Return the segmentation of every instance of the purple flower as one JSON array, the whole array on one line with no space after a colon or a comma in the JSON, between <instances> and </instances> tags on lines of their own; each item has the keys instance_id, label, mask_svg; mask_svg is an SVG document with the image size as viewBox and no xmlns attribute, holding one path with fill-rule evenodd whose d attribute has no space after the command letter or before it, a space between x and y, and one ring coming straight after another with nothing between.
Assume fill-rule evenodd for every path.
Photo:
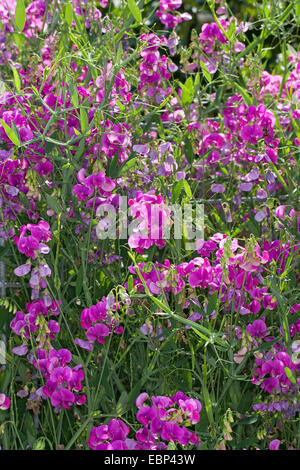
<instances>
[{"instance_id":1,"label":"purple flower","mask_svg":"<svg viewBox=\"0 0 300 470\"><path fill-rule=\"evenodd\" d=\"M16 276L21 277L26 275L30 272L31 268L31 264L30 263L26 263L26 264L21 265L16 268L15 267L14 273Z\"/></svg>"},{"instance_id":2,"label":"purple flower","mask_svg":"<svg viewBox=\"0 0 300 470\"><path fill-rule=\"evenodd\" d=\"M75 339L74 343L76 344L83 349L90 351L94 350L93 349L93 342L87 341L85 341L81 339Z\"/></svg>"},{"instance_id":3,"label":"purple flower","mask_svg":"<svg viewBox=\"0 0 300 470\"><path fill-rule=\"evenodd\" d=\"M254 168L243 178L245 181L250 182L257 180L259 178L260 174L258 169Z\"/></svg>"},{"instance_id":4,"label":"purple flower","mask_svg":"<svg viewBox=\"0 0 300 470\"><path fill-rule=\"evenodd\" d=\"M274 440L272 440L269 445L269 450L279 450L280 442L280 440L276 439Z\"/></svg>"},{"instance_id":5,"label":"purple flower","mask_svg":"<svg viewBox=\"0 0 300 470\"><path fill-rule=\"evenodd\" d=\"M265 190L261 189L259 189L256 194L257 198L263 200L267 198L267 192Z\"/></svg>"},{"instance_id":6,"label":"purple flower","mask_svg":"<svg viewBox=\"0 0 300 470\"><path fill-rule=\"evenodd\" d=\"M87 444L91 449L96 450L127 450L128 448L126 443L128 434L130 430L128 426L120 419L112 419L108 425L102 425L91 429L89 440Z\"/></svg>"},{"instance_id":7,"label":"purple flower","mask_svg":"<svg viewBox=\"0 0 300 470\"><path fill-rule=\"evenodd\" d=\"M28 350L28 346L25 344L23 344L23 345L15 347L12 349L12 353L13 353L19 356L25 356L23 355L27 354Z\"/></svg>"},{"instance_id":8,"label":"purple flower","mask_svg":"<svg viewBox=\"0 0 300 470\"><path fill-rule=\"evenodd\" d=\"M211 187L211 191L214 193L223 193L225 192L225 188L224 184L212 184Z\"/></svg>"},{"instance_id":9,"label":"purple flower","mask_svg":"<svg viewBox=\"0 0 300 470\"><path fill-rule=\"evenodd\" d=\"M176 173L176 181L178 181L184 179L185 179L186 175L187 174L183 171L180 171Z\"/></svg>"},{"instance_id":10,"label":"purple flower","mask_svg":"<svg viewBox=\"0 0 300 470\"><path fill-rule=\"evenodd\" d=\"M276 217L281 218L279 219L284 219L285 215L285 211L286 207L285 205L281 205L276 208L275 213Z\"/></svg>"},{"instance_id":11,"label":"purple flower","mask_svg":"<svg viewBox=\"0 0 300 470\"><path fill-rule=\"evenodd\" d=\"M136 404L137 408L141 408L146 400L148 400L146 399L150 397L149 396L146 392L142 393L138 396L136 400Z\"/></svg>"},{"instance_id":12,"label":"purple flower","mask_svg":"<svg viewBox=\"0 0 300 470\"><path fill-rule=\"evenodd\" d=\"M254 337L261 338L265 336L267 331L267 327L263 318L255 320L252 324L249 324L246 328L246 329L252 337Z\"/></svg>"},{"instance_id":13,"label":"purple flower","mask_svg":"<svg viewBox=\"0 0 300 470\"><path fill-rule=\"evenodd\" d=\"M254 219L258 222L262 222L266 217L267 216L266 211L262 210L260 211L258 211L255 215Z\"/></svg>"},{"instance_id":14,"label":"purple flower","mask_svg":"<svg viewBox=\"0 0 300 470\"><path fill-rule=\"evenodd\" d=\"M62 388L62 389L54 391L52 395L51 396L51 402L52 406L57 407L61 407L67 409L69 409L72 404L75 403L75 397L74 393L69 390L65 388Z\"/></svg>"},{"instance_id":15,"label":"purple flower","mask_svg":"<svg viewBox=\"0 0 300 470\"><path fill-rule=\"evenodd\" d=\"M243 191L247 192L251 191L251 190L253 186L254 185L250 182L245 182L247 183L240 183L240 190Z\"/></svg>"},{"instance_id":16,"label":"purple flower","mask_svg":"<svg viewBox=\"0 0 300 470\"><path fill-rule=\"evenodd\" d=\"M88 340L93 342L96 341L100 344L104 344L105 343L105 339L109 334L109 329L105 324L101 323L98 323L93 326L89 328L88 329L86 333Z\"/></svg>"},{"instance_id":17,"label":"purple flower","mask_svg":"<svg viewBox=\"0 0 300 470\"><path fill-rule=\"evenodd\" d=\"M149 152L149 147L146 143L145 145L140 144L138 145L134 145L133 147L133 151L134 151L142 155L147 155Z\"/></svg>"}]
</instances>

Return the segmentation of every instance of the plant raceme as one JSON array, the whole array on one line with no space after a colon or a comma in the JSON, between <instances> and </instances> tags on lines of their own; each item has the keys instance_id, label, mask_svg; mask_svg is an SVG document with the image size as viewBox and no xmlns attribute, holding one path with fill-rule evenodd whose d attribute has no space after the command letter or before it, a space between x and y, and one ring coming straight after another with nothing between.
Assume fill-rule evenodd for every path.
<instances>
[{"instance_id":1,"label":"plant raceme","mask_svg":"<svg viewBox=\"0 0 300 470\"><path fill-rule=\"evenodd\" d=\"M197 424L200 420L201 403L197 400L188 397L180 391L171 397L163 396L155 396L151 397L151 406L144 404L149 400L149 395L145 393L140 394L136 401L136 405L138 409L136 417L138 422L144 425L135 433L135 439L127 438L130 429L121 419L113 419L108 424L93 428L90 434L88 445L92 450L165 450L169 447L167 445L170 441L186 446L190 444L198 445L198 436L187 429L186 425Z\"/></svg>"}]
</instances>

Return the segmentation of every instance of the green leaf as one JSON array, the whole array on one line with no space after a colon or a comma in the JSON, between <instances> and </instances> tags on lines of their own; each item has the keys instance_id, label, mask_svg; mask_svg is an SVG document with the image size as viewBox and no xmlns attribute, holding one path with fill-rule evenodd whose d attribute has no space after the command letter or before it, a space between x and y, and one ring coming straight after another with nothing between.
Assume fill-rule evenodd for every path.
<instances>
[{"instance_id":1,"label":"green leaf","mask_svg":"<svg viewBox=\"0 0 300 470\"><path fill-rule=\"evenodd\" d=\"M184 184L184 189L185 191L187 196L191 199L192 197L192 192L188 182L185 180L183 180Z\"/></svg>"},{"instance_id":2,"label":"green leaf","mask_svg":"<svg viewBox=\"0 0 300 470\"><path fill-rule=\"evenodd\" d=\"M246 104L249 106L253 104L253 101L249 94L248 94L244 88L243 88L238 84L234 82L233 83L234 85L239 92L242 96Z\"/></svg>"},{"instance_id":3,"label":"green leaf","mask_svg":"<svg viewBox=\"0 0 300 470\"><path fill-rule=\"evenodd\" d=\"M194 84L194 88L197 92L200 86L200 76L199 72L198 72L195 77Z\"/></svg>"},{"instance_id":4,"label":"green leaf","mask_svg":"<svg viewBox=\"0 0 300 470\"><path fill-rule=\"evenodd\" d=\"M6 92L5 82L4 84L4 82L0 80L0 96Z\"/></svg>"},{"instance_id":5,"label":"green leaf","mask_svg":"<svg viewBox=\"0 0 300 470\"><path fill-rule=\"evenodd\" d=\"M32 417L29 413L25 415L24 426L26 430L26 435L30 446L33 446L36 439L36 429L34 425L33 417Z\"/></svg>"},{"instance_id":6,"label":"green leaf","mask_svg":"<svg viewBox=\"0 0 300 470\"><path fill-rule=\"evenodd\" d=\"M200 314L203 316L207 315L206 314L203 309L199 309L201 308L192 300L194 299L190 299L190 303L192 304L193 308L194 309Z\"/></svg>"},{"instance_id":7,"label":"green leaf","mask_svg":"<svg viewBox=\"0 0 300 470\"><path fill-rule=\"evenodd\" d=\"M25 36L21 33L14 33L13 35L13 39L15 42L20 52L23 48L25 41Z\"/></svg>"},{"instance_id":8,"label":"green leaf","mask_svg":"<svg viewBox=\"0 0 300 470\"><path fill-rule=\"evenodd\" d=\"M78 148L74 156L74 159L77 163L79 160L82 156L85 150L85 140L83 137L80 141Z\"/></svg>"},{"instance_id":9,"label":"green leaf","mask_svg":"<svg viewBox=\"0 0 300 470\"><path fill-rule=\"evenodd\" d=\"M186 80L185 85L185 86L190 93L193 94L194 88L193 81L192 77L190 77Z\"/></svg>"},{"instance_id":10,"label":"green leaf","mask_svg":"<svg viewBox=\"0 0 300 470\"><path fill-rule=\"evenodd\" d=\"M130 294L133 290L133 277L131 274L128 279L128 291Z\"/></svg>"},{"instance_id":11,"label":"green leaf","mask_svg":"<svg viewBox=\"0 0 300 470\"><path fill-rule=\"evenodd\" d=\"M65 11L65 18L66 22L70 28L71 24L72 26L73 16L73 9L71 4L69 2L66 6Z\"/></svg>"},{"instance_id":12,"label":"green leaf","mask_svg":"<svg viewBox=\"0 0 300 470\"><path fill-rule=\"evenodd\" d=\"M14 80L14 84L16 89L18 93L20 93L21 87L21 83L20 78L18 72L12 64L11 67L11 68L13 72Z\"/></svg>"},{"instance_id":13,"label":"green leaf","mask_svg":"<svg viewBox=\"0 0 300 470\"><path fill-rule=\"evenodd\" d=\"M79 102L78 97L77 89L72 79L68 75L67 79L67 83L69 87L69 90L71 98L72 103L74 107L78 107Z\"/></svg>"},{"instance_id":14,"label":"green leaf","mask_svg":"<svg viewBox=\"0 0 300 470\"><path fill-rule=\"evenodd\" d=\"M0 121L2 125L7 136L11 141L13 143L17 146L20 146L20 142L18 137L14 132L6 123L6 122L1 119L0 120Z\"/></svg>"},{"instance_id":15,"label":"green leaf","mask_svg":"<svg viewBox=\"0 0 300 470\"><path fill-rule=\"evenodd\" d=\"M238 424L242 424L249 425L253 424L258 421L258 416L253 416L239 420Z\"/></svg>"},{"instance_id":16,"label":"green leaf","mask_svg":"<svg viewBox=\"0 0 300 470\"><path fill-rule=\"evenodd\" d=\"M108 176L114 178L117 176L117 168L119 156L119 152L116 152L110 163L108 171Z\"/></svg>"},{"instance_id":17,"label":"green leaf","mask_svg":"<svg viewBox=\"0 0 300 470\"><path fill-rule=\"evenodd\" d=\"M123 174L127 172L129 170L136 164L137 158L138 157L135 157L131 158L125 162L123 163L125 164L120 165L120 170L119 174Z\"/></svg>"},{"instance_id":18,"label":"green leaf","mask_svg":"<svg viewBox=\"0 0 300 470\"><path fill-rule=\"evenodd\" d=\"M24 0L17 0L17 5L15 11L15 23L19 31L22 32L24 28L26 20L26 14Z\"/></svg>"},{"instance_id":19,"label":"green leaf","mask_svg":"<svg viewBox=\"0 0 300 470\"><path fill-rule=\"evenodd\" d=\"M126 411L126 409L128 402L128 395L126 391L123 391L117 404L116 409L117 415L120 416Z\"/></svg>"},{"instance_id":20,"label":"green leaf","mask_svg":"<svg viewBox=\"0 0 300 470\"><path fill-rule=\"evenodd\" d=\"M168 444L167 450L177 450L177 447L175 442L174 441L170 441Z\"/></svg>"},{"instance_id":21,"label":"green leaf","mask_svg":"<svg viewBox=\"0 0 300 470\"><path fill-rule=\"evenodd\" d=\"M205 343L209 343L213 344L213 341L207 336L203 334L203 333L192 327L191 329L193 330L195 334L201 338Z\"/></svg>"},{"instance_id":22,"label":"green leaf","mask_svg":"<svg viewBox=\"0 0 300 470\"><path fill-rule=\"evenodd\" d=\"M142 22L142 16L140 11L135 1L136 0L128 0L128 6L131 13L137 22L140 23Z\"/></svg>"},{"instance_id":23,"label":"green leaf","mask_svg":"<svg viewBox=\"0 0 300 470\"><path fill-rule=\"evenodd\" d=\"M212 403L209 392L207 386L207 365L203 363L202 367L203 375L203 379L202 390L204 401L205 407L209 422L211 427L214 428L215 425L214 420L214 416L212 407Z\"/></svg>"},{"instance_id":24,"label":"green leaf","mask_svg":"<svg viewBox=\"0 0 300 470\"><path fill-rule=\"evenodd\" d=\"M48 206L57 214L59 214L61 211L58 205L58 204L54 198L48 194L46 194L46 198Z\"/></svg>"},{"instance_id":25,"label":"green leaf","mask_svg":"<svg viewBox=\"0 0 300 470\"><path fill-rule=\"evenodd\" d=\"M180 81L179 84L182 90L181 99L183 104L188 104L192 102L193 98L193 85L191 89L189 78L184 85Z\"/></svg>"},{"instance_id":26,"label":"green leaf","mask_svg":"<svg viewBox=\"0 0 300 470\"><path fill-rule=\"evenodd\" d=\"M88 126L88 115L85 109L81 107L80 110L80 116L81 130L83 133L87 130Z\"/></svg>"},{"instance_id":27,"label":"green leaf","mask_svg":"<svg viewBox=\"0 0 300 470\"><path fill-rule=\"evenodd\" d=\"M176 203L179 199L179 197L181 193L183 186L183 181L185 180L179 180L174 188L172 192L173 198L172 198L174 203Z\"/></svg>"},{"instance_id":28,"label":"green leaf","mask_svg":"<svg viewBox=\"0 0 300 470\"><path fill-rule=\"evenodd\" d=\"M297 382L295 378L292 373L292 372L288 367L284 367L284 369L288 378L292 384L297 385Z\"/></svg>"},{"instance_id":29,"label":"green leaf","mask_svg":"<svg viewBox=\"0 0 300 470\"><path fill-rule=\"evenodd\" d=\"M122 55L123 53L122 42L120 42L118 47L116 60L116 64L119 65L121 61Z\"/></svg>"},{"instance_id":30,"label":"green leaf","mask_svg":"<svg viewBox=\"0 0 300 470\"><path fill-rule=\"evenodd\" d=\"M208 82L210 83L212 80L211 74L210 73L206 65L201 61L200 60L200 64L203 74Z\"/></svg>"},{"instance_id":31,"label":"green leaf","mask_svg":"<svg viewBox=\"0 0 300 470\"><path fill-rule=\"evenodd\" d=\"M45 442L44 438L41 438L39 439L35 442L33 446L33 450L44 450L45 448Z\"/></svg>"},{"instance_id":32,"label":"green leaf","mask_svg":"<svg viewBox=\"0 0 300 470\"><path fill-rule=\"evenodd\" d=\"M211 315L216 308L218 299L218 291L216 291L209 297L208 302L206 314L208 315Z\"/></svg>"},{"instance_id":33,"label":"green leaf","mask_svg":"<svg viewBox=\"0 0 300 470\"><path fill-rule=\"evenodd\" d=\"M235 40L236 36L235 31L236 33L236 28L235 19L234 17L231 21L230 25L227 31L227 35L230 41Z\"/></svg>"},{"instance_id":34,"label":"green leaf","mask_svg":"<svg viewBox=\"0 0 300 470\"><path fill-rule=\"evenodd\" d=\"M83 266L81 266L78 272L76 284L76 296L78 297L80 294L82 290L83 286Z\"/></svg>"},{"instance_id":35,"label":"green leaf","mask_svg":"<svg viewBox=\"0 0 300 470\"><path fill-rule=\"evenodd\" d=\"M295 7L295 12L297 21L297 25L299 25L300 23L300 0L296 0Z\"/></svg>"},{"instance_id":36,"label":"green leaf","mask_svg":"<svg viewBox=\"0 0 300 470\"><path fill-rule=\"evenodd\" d=\"M184 153L187 160L190 164L191 166L194 160L194 155L192 145L189 138L187 137L186 136L184 148Z\"/></svg>"},{"instance_id":37,"label":"green leaf","mask_svg":"<svg viewBox=\"0 0 300 470\"><path fill-rule=\"evenodd\" d=\"M17 137L19 142L21 142L19 132L14 121L12 121L11 124L11 129Z\"/></svg>"}]
</instances>

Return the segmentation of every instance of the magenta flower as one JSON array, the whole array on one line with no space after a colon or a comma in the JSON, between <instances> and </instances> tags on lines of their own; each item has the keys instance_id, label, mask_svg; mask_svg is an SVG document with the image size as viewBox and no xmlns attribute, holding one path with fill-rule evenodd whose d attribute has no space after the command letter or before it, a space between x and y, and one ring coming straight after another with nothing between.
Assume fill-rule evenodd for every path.
<instances>
[{"instance_id":1,"label":"magenta flower","mask_svg":"<svg viewBox=\"0 0 300 470\"><path fill-rule=\"evenodd\" d=\"M56 407L60 407L61 406L62 408L69 409L71 405L75 403L76 399L74 393L73 393L69 390L65 388L62 388L62 389L54 391L50 398L52 406Z\"/></svg>"},{"instance_id":2,"label":"magenta flower","mask_svg":"<svg viewBox=\"0 0 300 470\"><path fill-rule=\"evenodd\" d=\"M128 243L131 248L135 248L138 252L142 253L143 249L147 249L155 244L159 247L165 246L164 234L164 230L166 227L171 225L170 211L161 195L156 196L152 190L152 192L144 193L138 190L135 199L129 199L130 213L134 220L134 226L128 240Z\"/></svg>"},{"instance_id":3,"label":"magenta flower","mask_svg":"<svg viewBox=\"0 0 300 470\"><path fill-rule=\"evenodd\" d=\"M144 402L149 398L149 396L146 392L142 393L138 396L136 400L136 404L137 408L141 408L142 407Z\"/></svg>"},{"instance_id":4,"label":"magenta flower","mask_svg":"<svg viewBox=\"0 0 300 470\"><path fill-rule=\"evenodd\" d=\"M97 341L100 345L105 343L105 339L109 334L109 329L105 324L101 323L98 323L93 326L87 329L86 335L89 341L93 342Z\"/></svg>"},{"instance_id":5,"label":"magenta flower","mask_svg":"<svg viewBox=\"0 0 300 470\"><path fill-rule=\"evenodd\" d=\"M10 400L4 393L0 393L0 410L6 410L10 408Z\"/></svg>"},{"instance_id":6,"label":"magenta flower","mask_svg":"<svg viewBox=\"0 0 300 470\"><path fill-rule=\"evenodd\" d=\"M269 445L269 450L279 450L280 442L280 440L276 439L274 440L272 440Z\"/></svg>"},{"instance_id":7,"label":"magenta flower","mask_svg":"<svg viewBox=\"0 0 300 470\"><path fill-rule=\"evenodd\" d=\"M128 426L120 419L112 419L108 425L102 425L98 427L92 429L90 435L89 440L87 445L94 450L127 450L128 448L125 442L127 436L130 430Z\"/></svg>"},{"instance_id":8,"label":"magenta flower","mask_svg":"<svg viewBox=\"0 0 300 470\"><path fill-rule=\"evenodd\" d=\"M66 366L67 367L58 367L53 370L50 375L50 379L51 381L63 384L70 381L72 377L72 371L70 367Z\"/></svg>"},{"instance_id":9,"label":"magenta flower","mask_svg":"<svg viewBox=\"0 0 300 470\"><path fill-rule=\"evenodd\" d=\"M285 215L285 211L286 207L285 205L281 205L279 206L275 209L275 213L276 217L281 218L279 219L284 219Z\"/></svg>"},{"instance_id":10,"label":"magenta flower","mask_svg":"<svg viewBox=\"0 0 300 470\"><path fill-rule=\"evenodd\" d=\"M246 329L249 333L251 336L252 337L261 338L265 337L267 332L267 328L264 317L260 319L256 320L251 324L248 325Z\"/></svg>"}]
</instances>

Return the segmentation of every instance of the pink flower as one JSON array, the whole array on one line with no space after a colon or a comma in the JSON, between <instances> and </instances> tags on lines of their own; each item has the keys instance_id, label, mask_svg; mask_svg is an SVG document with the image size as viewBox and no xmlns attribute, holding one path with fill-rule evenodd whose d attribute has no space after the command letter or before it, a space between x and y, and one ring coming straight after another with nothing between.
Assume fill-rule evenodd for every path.
<instances>
[{"instance_id":1,"label":"pink flower","mask_svg":"<svg viewBox=\"0 0 300 470\"><path fill-rule=\"evenodd\" d=\"M71 405L75 403L75 397L74 393L69 390L65 388L62 388L62 389L54 391L52 395L51 396L51 402L52 406L57 407L61 406L62 408L69 409Z\"/></svg>"},{"instance_id":2,"label":"pink flower","mask_svg":"<svg viewBox=\"0 0 300 470\"><path fill-rule=\"evenodd\" d=\"M281 218L279 219L284 219L285 215L285 211L286 207L285 205L281 205L279 206L275 209L275 213L276 217Z\"/></svg>"},{"instance_id":3,"label":"pink flower","mask_svg":"<svg viewBox=\"0 0 300 470\"><path fill-rule=\"evenodd\" d=\"M10 400L4 393L0 393L0 410L6 410L10 408Z\"/></svg>"},{"instance_id":4,"label":"pink flower","mask_svg":"<svg viewBox=\"0 0 300 470\"><path fill-rule=\"evenodd\" d=\"M276 439L274 440L272 440L269 445L269 450L279 450L280 442L280 440Z\"/></svg>"},{"instance_id":5,"label":"pink flower","mask_svg":"<svg viewBox=\"0 0 300 470\"><path fill-rule=\"evenodd\" d=\"M98 323L93 326L89 328L88 329L86 333L88 340L92 342L96 341L100 344L104 344L105 342L105 337L109 335L109 329L105 324L101 323Z\"/></svg>"}]
</instances>

